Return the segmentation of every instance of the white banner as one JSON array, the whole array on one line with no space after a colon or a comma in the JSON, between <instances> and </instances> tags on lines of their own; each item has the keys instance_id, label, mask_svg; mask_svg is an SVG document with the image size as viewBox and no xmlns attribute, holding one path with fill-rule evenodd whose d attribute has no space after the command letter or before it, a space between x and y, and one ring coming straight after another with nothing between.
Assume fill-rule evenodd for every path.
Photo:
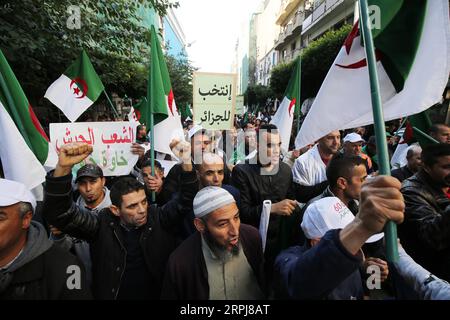
<instances>
[{"instance_id":1,"label":"white banner","mask_svg":"<svg viewBox=\"0 0 450 320\"><path fill-rule=\"evenodd\" d=\"M195 124L200 124L203 128L213 130L229 130L233 128L236 103L236 74L207 73L199 72L194 72L193 77L193 116Z\"/></svg>"},{"instance_id":2,"label":"white banner","mask_svg":"<svg viewBox=\"0 0 450 320\"><path fill-rule=\"evenodd\" d=\"M50 123L50 136L51 144L54 146L58 153L62 145L74 142L82 142L87 143L93 146L93 152L87 159L74 167L74 174L82 166L89 163L94 163L101 167L105 176L117 176L129 174L139 157L131 153L131 144L135 141L136 125L129 122L78 122L76 123Z\"/></svg>"}]
</instances>

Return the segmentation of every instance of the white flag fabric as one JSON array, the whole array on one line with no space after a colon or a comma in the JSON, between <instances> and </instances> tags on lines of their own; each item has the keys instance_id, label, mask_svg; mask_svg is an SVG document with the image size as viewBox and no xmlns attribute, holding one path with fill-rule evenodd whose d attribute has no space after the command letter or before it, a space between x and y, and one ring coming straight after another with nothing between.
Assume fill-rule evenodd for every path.
<instances>
[{"instance_id":1,"label":"white flag fabric","mask_svg":"<svg viewBox=\"0 0 450 320\"><path fill-rule=\"evenodd\" d=\"M387 76L391 69L384 67L383 55L396 52L398 61L408 63L398 55L404 54L402 44L389 44L397 47L391 52L382 52L377 50L377 68L380 84L380 92L383 106L384 118L387 121L418 113L439 102L448 81L450 69L450 30L448 0L433 0L414 4L418 6L425 6L424 10L416 11L422 15L422 24L414 43L414 55L408 55L413 57L401 90L396 90L394 78ZM296 148L300 148L314 142L332 131L353 128L373 123L371 97L367 64L358 25L356 24L340 51L328 73L309 112L302 125L295 142ZM404 13L403 9L409 9L409 3L396 14ZM386 37L393 35L392 31ZM392 5L397 5L393 0ZM406 35L411 38L411 33ZM407 19L416 18L411 16Z\"/></svg>"},{"instance_id":2,"label":"white flag fabric","mask_svg":"<svg viewBox=\"0 0 450 320\"><path fill-rule=\"evenodd\" d=\"M45 181L46 171L35 155L31 150L3 105L0 100L0 136L2 137L0 145L0 156L2 163L4 173L6 179L17 181L22 183L30 189L30 190L38 186Z\"/></svg>"},{"instance_id":3,"label":"white flag fabric","mask_svg":"<svg viewBox=\"0 0 450 320\"><path fill-rule=\"evenodd\" d=\"M176 156L172 152L170 148L170 144L173 139L177 139L181 141L185 140L184 136L184 132L181 123L181 118L179 114L174 101L172 111L174 112L169 112L167 118L154 126L155 133L154 131L155 142L154 147L156 151L168 154L172 156Z\"/></svg>"},{"instance_id":4,"label":"white flag fabric","mask_svg":"<svg viewBox=\"0 0 450 320\"><path fill-rule=\"evenodd\" d=\"M290 99L286 96L285 96L277 111L273 117L270 123L276 125L279 131L280 136L282 145L280 146L285 152L289 151L289 145L291 134L295 108Z\"/></svg>"}]
</instances>

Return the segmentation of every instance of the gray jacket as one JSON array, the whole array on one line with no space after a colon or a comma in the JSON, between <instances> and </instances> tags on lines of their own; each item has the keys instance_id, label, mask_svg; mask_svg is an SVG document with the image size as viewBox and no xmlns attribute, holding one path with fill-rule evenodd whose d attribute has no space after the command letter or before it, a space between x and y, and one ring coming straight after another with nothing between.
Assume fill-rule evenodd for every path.
<instances>
[{"instance_id":1,"label":"gray jacket","mask_svg":"<svg viewBox=\"0 0 450 320\"><path fill-rule=\"evenodd\" d=\"M419 295L421 299L428 300L450 300L450 284L443 280L434 276L428 271L414 261L405 251L403 247L399 246L399 260L395 264L396 267L399 273L407 283L411 285Z\"/></svg>"}]
</instances>

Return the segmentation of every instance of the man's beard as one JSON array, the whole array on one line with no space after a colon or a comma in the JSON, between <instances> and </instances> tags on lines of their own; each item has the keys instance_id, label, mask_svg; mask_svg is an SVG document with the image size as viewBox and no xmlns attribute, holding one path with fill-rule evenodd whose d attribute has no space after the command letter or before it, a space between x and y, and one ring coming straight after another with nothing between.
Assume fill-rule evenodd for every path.
<instances>
[{"instance_id":1,"label":"man's beard","mask_svg":"<svg viewBox=\"0 0 450 320\"><path fill-rule=\"evenodd\" d=\"M227 250L227 247L220 244L215 240L207 228L205 228L205 233L204 231L203 236L206 242L213 253L223 262L229 261L232 257L238 255L240 248L240 243L238 240L237 244L232 247L231 251Z\"/></svg>"}]
</instances>

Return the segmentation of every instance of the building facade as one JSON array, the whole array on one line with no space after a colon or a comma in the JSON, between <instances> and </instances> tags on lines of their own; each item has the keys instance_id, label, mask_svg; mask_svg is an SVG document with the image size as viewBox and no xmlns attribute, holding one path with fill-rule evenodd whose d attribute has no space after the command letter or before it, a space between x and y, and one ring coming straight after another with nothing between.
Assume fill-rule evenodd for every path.
<instances>
[{"instance_id":1,"label":"building facade","mask_svg":"<svg viewBox=\"0 0 450 320\"><path fill-rule=\"evenodd\" d=\"M356 0L284 0L279 12L276 23L280 25L281 29L274 47L278 52L280 57L279 62L289 62L296 58L300 53L302 49L308 46L310 42L317 39L329 30L334 30L338 29L345 24L353 24L355 15L355 6Z\"/></svg>"},{"instance_id":2,"label":"building facade","mask_svg":"<svg viewBox=\"0 0 450 320\"><path fill-rule=\"evenodd\" d=\"M166 44L168 53L173 56L177 57L181 55L186 55L186 38L184 34L183 30L177 18L173 9L169 9L167 15L162 20L163 31L164 39L164 43Z\"/></svg>"},{"instance_id":3,"label":"building facade","mask_svg":"<svg viewBox=\"0 0 450 320\"><path fill-rule=\"evenodd\" d=\"M274 46L274 42L278 35L280 30L280 26L276 24L276 17L282 2L282 0L265 0L262 4L259 12L255 18L254 22L254 26L256 33L255 68L255 78L256 84L269 85L270 81L270 71L277 63L277 59L278 55L275 51Z\"/></svg>"}]
</instances>

